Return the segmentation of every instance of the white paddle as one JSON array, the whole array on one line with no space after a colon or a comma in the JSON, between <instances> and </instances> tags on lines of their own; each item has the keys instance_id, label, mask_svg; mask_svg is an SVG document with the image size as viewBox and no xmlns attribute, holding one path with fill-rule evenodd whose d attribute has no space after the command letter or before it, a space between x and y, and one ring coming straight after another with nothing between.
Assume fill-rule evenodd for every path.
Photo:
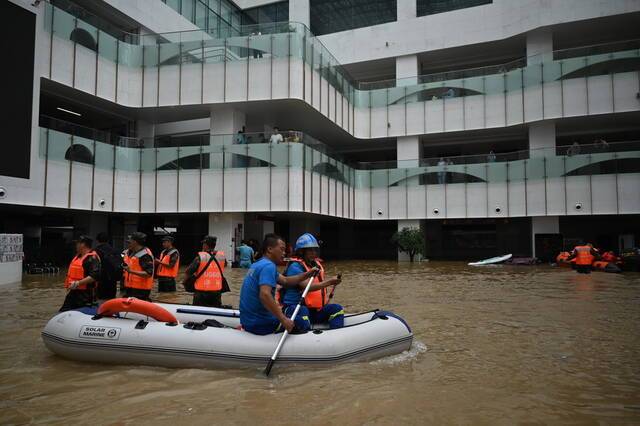
<instances>
[{"instance_id":1,"label":"white paddle","mask_svg":"<svg viewBox=\"0 0 640 426\"><path fill-rule=\"evenodd\" d=\"M285 330L277 346L266 367L263 373L267 376L269 375L273 365L274 364L288 334L288 330ZM315 274L313 274L310 278L302 294L301 298L294 311L290 319L294 322L301 307L301 305L307 294L312 284Z\"/></svg>"}]
</instances>

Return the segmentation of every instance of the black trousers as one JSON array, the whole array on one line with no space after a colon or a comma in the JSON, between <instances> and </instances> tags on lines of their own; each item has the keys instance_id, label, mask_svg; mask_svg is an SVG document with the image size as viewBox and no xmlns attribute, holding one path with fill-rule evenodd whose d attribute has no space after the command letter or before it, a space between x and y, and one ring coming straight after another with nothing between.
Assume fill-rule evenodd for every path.
<instances>
[{"instance_id":1,"label":"black trousers","mask_svg":"<svg viewBox=\"0 0 640 426\"><path fill-rule=\"evenodd\" d=\"M117 294L117 281L107 281L101 280L98 285L97 292L97 298L100 300L107 300L111 299L116 298Z\"/></svg>"},{"instance_id":2,"label":"black trousers","mask_svg":"<svg viewBox=\"0 0 640 426\"><path fill-rule=\"evenodd\" d=\"M192 304L195 306L220 307L222 306L221 296L221 292L204 292L195 290L193 300Z\"/></svg>"},{"instance_id":3,"label":"black trousers","mask_svg":"<svg viewBox=\"0 0 640 426\"><path fill-rule=\"evenodd\" d=\"M151 301L150 296L150 294L151 290L145 290L133 288L126 287L125 290L125 297L134 297L142 300Z\"/></svg>"},{"instance_id":4,"label":"black trousers","mask_svg":"<svg viewBox=\"0 0 640 426\"><path fill-rule=\"evenodd\" d=\"M158 277L158 291L161 292L175 292L176 290L176 283L175 278L169 277Z\"/></svg>"},{"instance_id":5,"label":"black trousers","mask_svg":"<svg viewBox=\"0 0 640 426\"><path fill-rule=\"evenodd\" d=\"M74 290L70 290L67 294L64 301L62 306L58 312L62 312L79 308L90 306L94 305L94 300L95 294L94 289L79 290L78 289Z\"/></svg>"},{"instance_id":6,"label":"black trousers","mask_svg":"<svg viewBox=\"0 0 640 426\"><path fill-rule=\"evenodd\" d=\"M590 274L592 270L592 266L590 265L575 265L575 270L579 273L586 274Z\"/></svg>"}]
</instances>

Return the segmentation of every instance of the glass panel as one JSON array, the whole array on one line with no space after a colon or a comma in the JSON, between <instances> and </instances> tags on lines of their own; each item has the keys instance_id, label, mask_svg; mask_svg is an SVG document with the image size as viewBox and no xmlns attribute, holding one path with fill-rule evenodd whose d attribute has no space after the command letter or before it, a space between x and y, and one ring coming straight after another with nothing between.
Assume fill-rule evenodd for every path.
<instances>
[{"instance_id":1,"label":"glass panel","mask_svg":"<svg viewBox=\"0 0 640 426\"><path fill-rule=\"evenodd\" d=\"M561 177L565 175L565 171L564 166L565 161L564 157L552 156L547 156L546 159L546 165L545 163L546 171L546 177L552 178Z\"/></svg>"},{"instance_id":2,"label":"glass panel","mask_svg":"<svg viewBox=\"0 0 640 426\"><path fill-rule=\"evenodd\" d=\"M156 148L146 148L140 150L141 160L141 171L145 173L153 173L156 169Z\"/></svg>"},{"instance_id":3,"label":"glass panel","mask_svg":"<svg viewBox=\"0 0 640 426\"><path fill-rule=\"evenodd\" d=\"M120 147L116 147L116 169L124 171L138 171L140 167L140 149L136 148Z\"/></svg>"},{"instance_id":4,"label":"glass panel","mask_svg":"<svg viewBox=\"0 0 640 426\"><path fill-rule=\"evenodd\" d=\"M71 145L71 135L63 133L56 131L50 130L49 135L48 158L49 160L64 161L67 153Z\"/></svg>"},{"instance_id":5,"label":"glass panel","mask_svg":"<svg viewBox=\"0 0 640 426\"><path fill-rule=\"evenodd\" d=\"M525 177L525 165L527 160L519 160L508 163L508 180L512 182L523 181Z\"/></svg>"},{"instance_id":6,"label":"glass panel","mask_svg":"<svg viewBox=\"0 0 640 426\"><path fill-rule=\"evenodd\" d=\"M77 44L82 46L93 51L97 51L98 35L98 30L94 27L83 21L79 20L77 22L77 27L72 33L71 37Z\"/></svg>"},{"instance_id":7,"label":"glass panel","mask_svg":"<svg viewBox=\"0 0 640 426\"><path fill-rule=\"evenodd\" d=\"M545 157L537 157L526 160L526 175L527 179L531 180L533 179L537 180L545 178Z\"/></svg>"},{"instance_id":8,"label":"glass panel","mask_svg":"<svg viewBox=\"0 0 640 426\"><path fill-rule=\"evenodd\" d=\"M478 6L492 3L492 0L416 0L417 16L422 16L440 13L460 9Z\"/></svg>"},{"instance_id":9,"label":"glass panel","mask_svg":"<svg viewBox=\"0 0 640 426\"><path fill-rule=\"evenodd\" d=\"M204 40L204 62L208 63L225 62L225 40L221 39L212 39L208 40Z\"/></svg>"},{"instance_id":10,"label":"glass panel","mask_svg":"<svg viewBox=\"0 0 640 426\"><path fill-rule=\"evenodd\" d=\"M114 37L102 31L99 34L99 41L98 46L99 54L109 61L116 62L117 54L117 46L118 40Z\"/></svg>"},{"instance_id":11,"label":"glass panel","mask_svg":"<svg viewBox=\"0 0 640 426\"><path fill-rule=\"evenodd\" d=\"M53 31L56 36L66 40L71 40L71 34L75 27L75 17L68 13L60 9L56 8L54 14Z\"/></svg>"},{"instance_id":12,"label":"glass panel","mask_svg":"<svg viewBox=\"0 0 640 426\"><path fill-rule=\"evenodd\" d=\"M94 151L93 147L94 143L93 140L75 136L73 139L73 144L70 148L66 155L66 158L76 163L81 163L91 165L94 163Z\"/></svg>"},{"instance_id":13,"label":"glass panel","mask_svg":"<svg viewBox=\"0 0 640 426\"><path fill-rule=\"evenodd\" d=\"M488 163L487 166L487 181L492 183L495 182L503 182L507 181L508 174L509 168L509 163Z\"/></svg>"},{"instance_id":14,"label":"glass panel","mask_svg":"<svg viewBox=\"0 0 640 426\"><path fill-rule=\"evenodd\" d=\"M114 151L114 147L115 146L100 142L97 142L95 149L95 164L96 168L107 169L112 169L113 167Z\"/></svg>"},{"instance_id":15,"label":"glass panel","mask_svg":"<svg viewBox=\"0 0 640 426\"><path fill-rule=\"evenodd\" d=\"M119 59L119 63L131 67L136 68L141 67L143 58L142 57L142 46L134 45L119 41L118 51Z\"/></svg>"}]
</instances>

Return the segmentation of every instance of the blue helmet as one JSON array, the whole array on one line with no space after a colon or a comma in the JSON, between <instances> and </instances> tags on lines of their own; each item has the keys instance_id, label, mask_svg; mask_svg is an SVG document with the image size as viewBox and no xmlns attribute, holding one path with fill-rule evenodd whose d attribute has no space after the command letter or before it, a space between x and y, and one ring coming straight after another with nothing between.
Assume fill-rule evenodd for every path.
<instances>
[{"instance_id":1,"label":"blue helmet","mask_svg":"<svg viewBox=\"0 0 640 426\"><path fill-rule=\"evenodd\" d=\"M298 250L306 248L319 248L318 242L314 236L309 233L305 233L298 238L295 245L294 250Z\"/></svg>"}]
</instances>

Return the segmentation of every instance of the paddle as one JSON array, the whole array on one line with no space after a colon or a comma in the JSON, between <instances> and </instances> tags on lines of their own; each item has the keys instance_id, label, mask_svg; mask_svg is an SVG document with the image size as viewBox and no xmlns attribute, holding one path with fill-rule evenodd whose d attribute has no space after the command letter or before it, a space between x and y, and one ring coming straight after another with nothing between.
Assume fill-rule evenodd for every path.
<instances>
[{"instance_id":1,"label":"paddle","mask_svg":"<svg viewBox=\"0 0 640 426\"><path fill-rule=\"evenodd\" d=\"M277 346L266 367L264 371L265 376L269 376L271 370L283 345L285 340L288 335L288 330L285 330ZM299 302L296 307L290 319L294 321L308 292L315 277L316 273L314 273L309 279L303 292Z\"/></svg>"},{"instance_id":2,"label":"paddle","mask_svg":"<svg viewBox=\"0 0 640 426\"><path fill-rule=\"evenodd\" d=\"M329 295L329 299L332 299L336 288L335 284L333 287L332 285L332 289ZM341 279L342 274L338 274L337 277L339 279Z\"/></svg>"}]
</instances>

